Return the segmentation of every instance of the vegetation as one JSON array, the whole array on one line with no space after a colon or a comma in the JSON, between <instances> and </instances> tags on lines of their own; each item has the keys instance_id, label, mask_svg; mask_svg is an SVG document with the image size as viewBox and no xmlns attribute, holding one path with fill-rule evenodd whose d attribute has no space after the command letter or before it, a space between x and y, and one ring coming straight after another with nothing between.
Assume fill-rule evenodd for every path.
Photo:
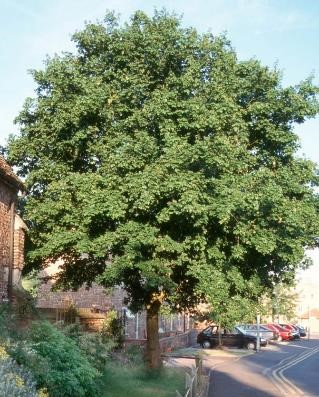
<instances>
[{"instance_id":1,"label":"vegetation","mask_svg":"<svg viewBox=\"0 0 319 397\"><path fill-rule=\"evenodd\" d=\"M206 276L201 279L199 286L206 294L206 300L209 305L207 312L205 313L205 317L220 325L219 329L224 328L231 329L237 323L252 322L256 322L256 315L263 309L261 296L263 289L257 278L251 278L246 281L237 269L232 269L225 273L218 271L207 272Z\"/></svg>"},{"instance_id":2,"label":"vegetation","mask_svg":"<svg viewBox=\"0 0 319 397\"><path fill-rule=\"evenodd\" d=\"M298 301L298 294L289 286L285 285L278 283L280 284L275 285L268 295L268 299L265 300L265 312L272 317L272 321L277 322L280 318L284 318L288 321L296 320L296 309Z\"/></svg>"},{"instance_id":3,"label":"vegetation","mask_svg":"<svg viewBox=\"0 0 319 397\"><path fill-rule=\"evenodd\" d=\"M40 397L36 389L36 383L32 374L27 370L23 367L19 366L8 354L4 345L0 344L0 396L21 397Z\"/></svg>"},{"instance_id":4,"label":"vegetation","mask_svg":"<svg viewBox=\"0 0 319 397\"><path fill-rule=\"evenodd\" d=\"M104 378L104 383L108 386L103 395L105 397L121 397L128 395L131 397L148 397L153 395L157 397L176 397L176 390L182 391L184 390L185 372L175 368L166 368L156 373L145 372L145 368L141 364L125 367L113 364L108 366Z\"/></svg>"},{"instance_id":5,"label":"vegetation","mask_svg":"<svg viewBox=\"0 0 319 397\"><path fill-rule=\"evenodd\" d=\"M234 314L241 295L246 299L256 295L259 288L270 287L275 283L290 281L304 256L304 248L315 246L318 232L318 198L311 187L318 183L313 162L295 157L299 142L292 126L318 114L318 88L308 79L293 87L282 87L280 72L261 65L257 60L239 61L226 37L200 33L190 28L183 28L179 19L162 11L151 17L137 11L128 23L120 27L114 14L108 14L103 23L89 24L73 36L78 51L47 59L44 70L32 71L37 87L35 99L28 98L17 120L22 132L11 139L8 158L26 180L27 190L23 215L31 231L26 270L39 269L48 260L63 258L64 264L59 282L60 286L72 288L97 280L105 286L125 285L131 310L147 309L147 358L150 368L160 367L158 335L158 314L163 301L178 310L191 307L203 300L211 301L221 316L224 302L238 302L228 308Z\"/></svg>"},{"instance_id":6,"label":"vegetation","mask_svg":"<svg viewBox=\"0 0 319 397\"><path fill-rule=\"evenodd\" d=\"M63 333L50 324L42 321L34 323L26 339L21 341L18 341L11 347L10 352L17 362L30 370L39 386L46 387L51 397L73 397L77 396L82 397L95 395L98 390L96 383L100 375L96 368L90 363L86 356L76 345L71 339L66 337Z\"/></svg>"},{"instance_id":7,"label":"vegetation","mask_svg":"<svg viewBox=\"0 0 319 397\"><path fill-rule=\"evenodd\" d=\"M121 320L118 316L116 311L114 310L110 310L107 314L106 318L102 326L101 333L101 337L104 342L109 340L113 340L115 345L118 347L123 347L124 339L124 328Z\"/></svg>"},{"instance_id":8,"label":"vegetation","mask_svg":"<svg viewBox=\"0 0 319 397\"><path fill-rule=\"evenodd\" d=\"M138 347L134 347L118 350L113 333L108 337L105 330L99 333L85 333L78 324L63 325L59 322L55 326L43 320L34 321L29 328L19 329L19 318L16 311L0 306L0 395L14 397L87 397L100 396L111 397L122 396L128 393L132 396L149 396L151 392L164 397L174 396L176 389L182 390L184 381L184 373L173 369L154 372L146 369L143 360L143 351ZM12 334L10 323L18 332Z\"/></svg>"}]
</instances>

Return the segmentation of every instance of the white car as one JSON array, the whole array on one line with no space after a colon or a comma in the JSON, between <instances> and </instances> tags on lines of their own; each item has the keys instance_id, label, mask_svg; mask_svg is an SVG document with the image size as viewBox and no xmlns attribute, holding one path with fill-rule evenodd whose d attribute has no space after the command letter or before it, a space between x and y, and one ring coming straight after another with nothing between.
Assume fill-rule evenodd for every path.
<instances>
[{"instance_id":1,"label":"white car","mask_svg":"<svg viewBox=\"0 0 319 397\"><path fill-rule=\"evenodd\" d=\"M257 324L241 324L235 327L237 328L237 329L248 335L258 336L257 335ZM267 340L267 341L275 339L274 338L274 332L265 327L261 325L260 324L259 329L260 337Z\"/></svg>"}]
</instances>

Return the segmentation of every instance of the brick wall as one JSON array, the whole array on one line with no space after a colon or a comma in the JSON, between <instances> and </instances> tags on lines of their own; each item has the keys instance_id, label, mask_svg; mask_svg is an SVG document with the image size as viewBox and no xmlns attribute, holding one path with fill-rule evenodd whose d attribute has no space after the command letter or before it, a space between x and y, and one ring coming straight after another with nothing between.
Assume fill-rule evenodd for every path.
<instances>
[{"instance_id":1,"label":"brick wall","mask_svg":"<svg viewBox=\"0 0 319 397\"><path fill-rule=\"evenodd\" d=\"M23 190L24 188L23 182L16 176L11 168L6 162L4 158L0 155L0 304L3 299L8 298L8 289L9 275L12 269L12 282L16 282L20 280L20 276L24 260L24 231L27 229L25 225L18 215L15 215L15 219L12 219L11 207L12 203L16 203L19 190ZM12 227L12 221L14 221L15 227L13 232ZM13 253L11 252L10 247L13 247Z\"/></svg>"},{"instance_id":2,"label":"brick wall","mask_svg":"<svg viewBox=\"0 0 319 397\"><path fill-rule=\"evenodd\" d=\"M75 291L70 290L66 291L53 291L54 282L51 280L47 282L42 281L38 290L37 301L37 307L43 309L47 308L62 309L72 304L78 308L84 309L85 308L93 309L94 307L102 311L109 310L112 306L117 310L121 310L123 305L123 291L118 288L114 288L111 290L107 290L99 285L94 283L91 289L84 286ZM40 279L44 280L56 275L61 271L60 268L63 264L63 260L59 260L54 263L50 263L40 274Z\"/></svg>"},{"instance_id":3,"label":"brick wall","mask_svg":"<svg viewBox=\"0 0 319 397\"><path fill-rule=\"evenodd\" d=\"M98 285L94 284L92 288L81 287L76 291L52 291L53 283L49 281L46 283L42 283L38 290L37 307L40 308L66 308L71 304L79 308L92 308L97 307L103 310L108 310L111 306L111 300L105 289Z\"/></svg>"},{"instance_id":4,"label":"brick wall","mask_svg":"<svg viewBox=\"0 0 319 397\"><path fill-rule=\"evenodd\" d=\"M124 305L125 292L121 287L117 287L107 290L97 284L93 284L91 288L82 287L75 291L52 291L54 284L51 281L41 284L38 290L37 303L37 307L43 311L50 311L53 319L63 319L63 313L72 303L78 310L81 323L85 325L87 329L94 330L98 329L101 325L107 312L111 309L115 309L121 317L125 330L125 337L129 340L146 338L146 312L144 311L134 314ZM190 315L186 314L160 315L159 320L159 332L162 337L178 332L184 332L194 327ZM44 278L47 276L51 277L55 275L60 271L59 268L63 265L63 261L61 260L49 265L40 275Z\"/></svg>"},{"instance_id":5,"label":"brick wall","mask_svg":"<svg viewBox=\"0 0 319 397\"><path fill-rule=\"evenodd\" d=\"M24 251L25 235L27 228L25 224L20 217L16 213L15 217L14 230L14 246L13 269L13 284L17 285L21 285L21 274L24 263Z\"/></svg>"},{"instance_id":6,"label":"brick wall","mask_svg":"<svg viewBox=\"0 0 319 397\"><path fill-rule=\"evenodd\" d=\"M10 247L10 231L11 227L10 214L10 205L11 201L14 196L14 191L10 189L8 185L0 180L0 299L7 296L7 284L8 270L10 262L10 255L9 251Z\"/></svg>"},{"instance_id":7,"label":"brick wall","mask_svg":"<svg viewBox=\"0 0 319 397\"><path fill-rule=\"evenodd\" d=\"M107 290L99 285L97 284L93 284L92 288L87 288L83 286L76 291L69 290L67 291L51 291L54 284L51 280L47 282L42 282L38 290L37 303L37 307L42 309L49 308L62 309L72 304L78 308L97 308L98 310L105 311L113 307L117 310L121 310L123 306L123 301L124 297L123 290L119 288L114 288L111 290ZM51 277L55 275L59 272L59 268L63 263L62 259L54 263L52 263L40 274L40 278L44 279L47 277Z\"/></svg>"}]
</instances>

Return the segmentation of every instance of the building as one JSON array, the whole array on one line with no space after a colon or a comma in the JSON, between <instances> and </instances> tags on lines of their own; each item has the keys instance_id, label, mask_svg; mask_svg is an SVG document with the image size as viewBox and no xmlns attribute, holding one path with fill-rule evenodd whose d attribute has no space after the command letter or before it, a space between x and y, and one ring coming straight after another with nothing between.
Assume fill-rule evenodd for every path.
<instances>
[{"instance_id":1,"label":"building","mask_svg":"<svg viewBox=\"0 0 319 397\"><path fill-rule=\"evenodd\" d=\"M125 331L126 340L144 340L146 337L146 312L132 313L125 304L125 291L120 287L114 287L110 289L106 289L95 283L90 288L83 286L76 290L58 291L54 290L55 279L53 278L59 273L61 265L63 267L63 260L59 260L49 264L41 273L39 277L41 281L38 289L36 307L41 310L45 317L53 321L65 320L69 308L75 308L80 321L88 330L98 330L101 326L106 317L107 313L111 310L115 310L122 319ZM179 332L184 332L192 328L193 322L189 314L173 314L169 315L160 315L159 320L159 332L164 335Z\"/></svg>"},{"instance_id":2,"label":"building","mask_svg":"<svg viewBox=\"0 0 319 397\"><path fill-rule=\"evenodd\" d=\"M21 279L21 273L24 261L24 245L26 226L20 217L16 213L17 200L19 191L24 191L24 184L14 173L10 166L6 162L0 155L0 302L6 302L12 298L13 285L20 285Z\"/></svg>"},{"instance_id":3,"label":"building","mask_svg":"<svg viewBox=\"0 0 319 397\"><path fill-rule=\"evenodd\" d=\"M298 290L297 315L298 323L299 323L308 328L313 332L319 332L319 286L317 282L306 281L302 280L302 281L298 283L297 292Z\"/></svg>"},{"instance_id":4,"label":"building","mask_svg":"<svg viewBox=\"0 0 319 397\"><path fill-rule=\"evenodd\" d=\"M319 248L306 251L307 256L311 258L313 263L309 268L298 273L297 280L296 291L298 295L296 315L297 315L298 322L311 330L311 332L319 332Z\"/></svg>"}]
</instances>

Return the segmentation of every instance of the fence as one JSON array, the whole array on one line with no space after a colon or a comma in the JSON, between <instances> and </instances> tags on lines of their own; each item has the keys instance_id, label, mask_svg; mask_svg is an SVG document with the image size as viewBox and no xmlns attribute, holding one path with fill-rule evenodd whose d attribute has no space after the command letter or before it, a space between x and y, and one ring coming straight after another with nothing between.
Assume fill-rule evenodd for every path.
<instances>
[{"instance_id":1,"label":"fence","mask_svg":"<svg viewBox=\"0 0 319 397\"><path fill-rule=\"evenodd\" d=\"M160 348L162 353L169 352L178 348L195 345L194 344L196 343L196 339L198 331L193 329L183 333L175 333L172 335L168 337L161 337L159 343L160 341Z\"/></svg>"},{"instance_id":2,"label":"fence","mask_svg":"<svg viewBox=\"0 0 319 397\"><path fill-rule=\"evenodd\" d=\"M159 332L161 337L169 336L170 334L174 334L177 332L183 333L193 328L193 320L188 313L179 314L159 315ZM133 314L129 310L125 309L118 313L122 317L122 321L125 329L125 335L127 339L144 339L147 337L146 332L146 311Z\"/></svg>"},{"instance_id":3,"label":"fence","mask_svg":"<svg viewBox=\"0 0 319 397\"><path fill-rule=\"evenodd\" d=\"M208 383L208 377L203 375L202 363L202 359L196 357L196 366L191 366L191 374L186 372L185 387L186 390L183 396L179 391L176 391L176 397L204 397L206 394Z\"/></svg>"}]
</instances>

